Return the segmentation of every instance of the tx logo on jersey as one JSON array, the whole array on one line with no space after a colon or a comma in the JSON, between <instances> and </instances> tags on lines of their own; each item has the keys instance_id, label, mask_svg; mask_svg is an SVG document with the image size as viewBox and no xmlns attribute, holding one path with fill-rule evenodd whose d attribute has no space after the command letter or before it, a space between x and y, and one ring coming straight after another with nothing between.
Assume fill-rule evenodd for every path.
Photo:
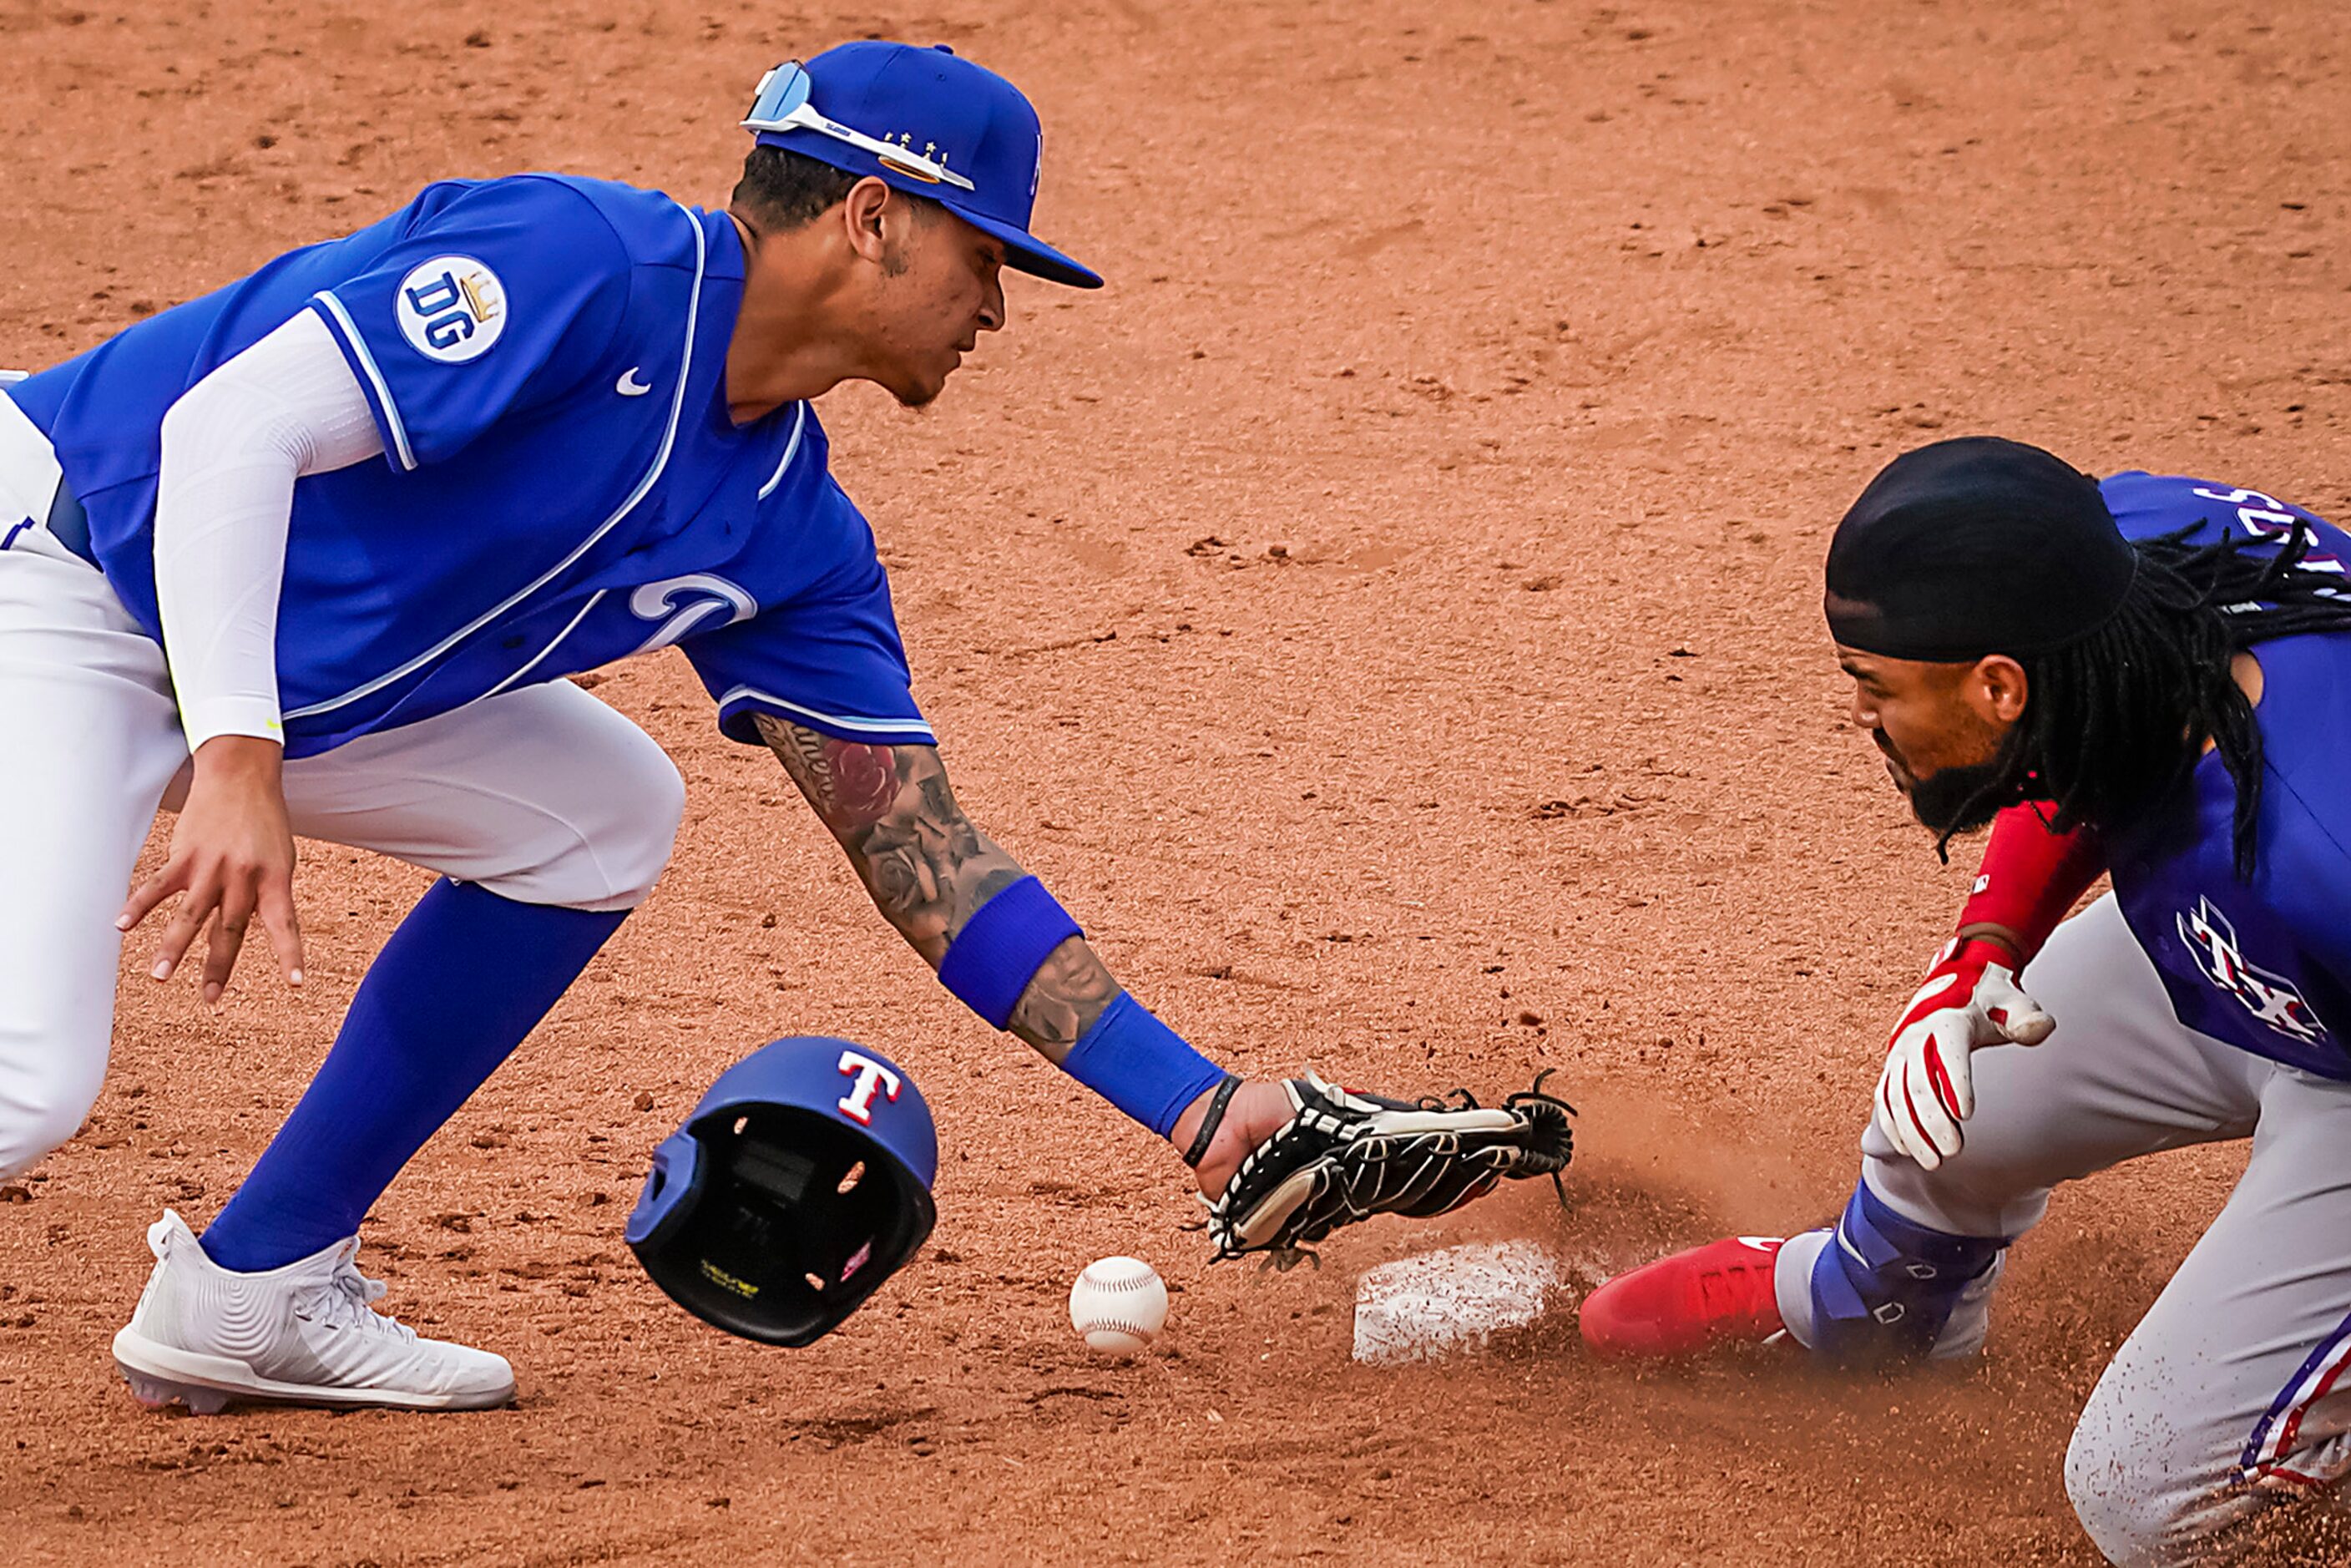
<instances>
[{"instance_id":1,"label":"tx logo on jersey","mask_svg":"<svg viewBox=\"0 0 2351 1568\"><path fill-rule=\"evenodd\" d=\"M396 313L400 329L409 344L429 359L444 363L463 363L479 357L493 346L502 333L507 317L507 298L502 282L491 268L475 258L455 255L434 257L414 267L402 278L396 294Z\"/></svg>"},{"instance_id":2,"label":"tx logo on jersey","mask_svg":"<svg viewBox=\"0 0 2351 1568\"><path fill-rule=\"evenodd\" d=\"M2216 987L2236 998L2261 1023L2300 1042L2315 1042L2329 1032L2291 981L2246 962L2231 922L2201 896L2194 911L2175 915L2179 938L2197 952L2205 973Z\"/></svg>"}]
</instances>

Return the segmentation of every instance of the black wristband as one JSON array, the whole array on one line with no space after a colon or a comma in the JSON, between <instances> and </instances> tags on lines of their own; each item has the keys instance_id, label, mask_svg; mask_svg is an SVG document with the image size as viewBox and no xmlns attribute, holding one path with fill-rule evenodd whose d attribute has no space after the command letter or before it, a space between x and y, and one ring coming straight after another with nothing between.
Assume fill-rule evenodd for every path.
<instances>
[{"instance_id":1,"label":"black wristband","mask_svg":"<svg viewBox=\"0 0 2351 1568\"><path fill-rule=\"evenodd\" d=\"M1239 1076L1228 1073L1212 1096L1202 1123L1184 1157L1186 1166L1196 1168L1206 1155L1234 1093L1244 1082Z\"/></svg>"}]
</instances>

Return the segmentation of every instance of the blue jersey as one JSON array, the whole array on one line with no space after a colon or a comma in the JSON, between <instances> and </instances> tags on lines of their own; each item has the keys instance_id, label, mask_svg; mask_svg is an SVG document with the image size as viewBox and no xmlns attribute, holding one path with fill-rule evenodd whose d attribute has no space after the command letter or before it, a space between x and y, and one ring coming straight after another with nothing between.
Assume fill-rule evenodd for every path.
<instances>
[{"instance_id":1,"label":"blue jersey","mask_svg":"<svg viewBox=\"0 0 2351 1568\"><path fill-rule=\"evenodd\" d=\"M2263 788L2258 821L2256 872L2249 884L2233 872L2234 787L2217 752L2204 755L2184 785L2146 820L2107 836L2112 876L2122 913L2158 969L2181 1023L2249 1051L2329 1078L2351 1080L2351 633L2324 633L2265 641L2254 648L2264 678L2256 716L2263 745ZM2351 538L2308 513L2260 492L2184 478L2128 472L2105 480L2101 487L2125 534L2139 539L2200 524L2191 541L2231 536L2279 537L2297 519L2316 529L2312 569L2341 575L2351 558Z\"/></svg>"},{"instance_id":2,"label":"blue jersey","mask_svg":"<svg viewBox=\"0 0 2351 1568\"><path fill-rule=\"evenodd\" d=\"M538 174L431 185L405 208L354 235L287 254L230 287L162 313L6 392L52 440L67 486L86 508L98 564L133 616L160 641L152 538L162 415L201 377L306 308L321 316L368 395L385 459L299 479L295 487L276 650L288 755L300 756L636 653L678 643L716 699L726 733L749 741L759 710L849 739L928 744L870 527L828 474L824 432L804 402L738 428L728 416L723 370L745 277L740 243L730 219L622 184Z\"/></svg>"}]
</instances>

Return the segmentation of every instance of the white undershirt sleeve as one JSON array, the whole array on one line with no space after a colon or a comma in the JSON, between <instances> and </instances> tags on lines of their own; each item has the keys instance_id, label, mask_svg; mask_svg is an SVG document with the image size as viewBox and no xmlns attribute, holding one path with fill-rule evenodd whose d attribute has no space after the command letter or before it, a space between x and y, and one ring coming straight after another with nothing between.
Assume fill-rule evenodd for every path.
<instances>
[{"instance_id":1,"label":"white undershirt sleeve","mask_svg":"<svg viewBox=\"0 0 2351 1568\"><path fill-rule=\"evenodd\" d=\"M163 418L154 542L156 588L168 659L190 750L222 734L283 740L275 643L295 482L298 477L349 466L384 450L365 394L323 321L307 309L202 379L174 403Z\"/></svg>"}]
</instances>

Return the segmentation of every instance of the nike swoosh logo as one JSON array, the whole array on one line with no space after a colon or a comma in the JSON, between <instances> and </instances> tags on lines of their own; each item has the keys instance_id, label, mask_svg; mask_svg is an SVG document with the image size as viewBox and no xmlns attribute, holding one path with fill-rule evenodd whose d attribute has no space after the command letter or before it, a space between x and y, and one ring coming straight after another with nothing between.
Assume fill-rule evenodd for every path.
<instances>
[{"instance_id":1,"label":"nike swoosh logo","mask_svg":"<svg viewBox=\"0 0 2351 1568\"><path fill-rule=\"evenodd\" d=\"M653 390L652 386L639 379L640 367L632 367L619 379L615 389L621 395L632 397L644 395Z\"/></svg>"}]
</instances>

